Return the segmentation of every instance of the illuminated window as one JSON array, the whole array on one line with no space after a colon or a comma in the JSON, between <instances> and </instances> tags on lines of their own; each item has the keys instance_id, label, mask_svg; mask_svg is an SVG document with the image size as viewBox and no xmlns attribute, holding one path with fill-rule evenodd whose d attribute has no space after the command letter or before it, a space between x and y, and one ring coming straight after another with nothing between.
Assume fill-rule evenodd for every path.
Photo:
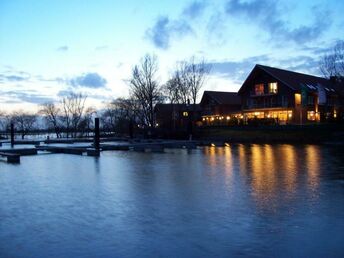
<instances>
[{"instance_id":1,"label":"illuminated window","mask_svg":"<svg viewBox=\"0 0 344 258\"><path fill-rule=\"evenodd\" d=\"M263 95L264 93L264 84L256 84L255 87L255 94L258 95Z\"/></svg>"},{"instance_id":2,"label":"illuminated window","mask_svg":"<svg viewBox=\"0 0 344 258\"><path fill-rule=\"evenodd\" d=\"M277 92L277 82L271 82L273 83L269 83L269 93L274 94L278 93Z\"/></svg>"},{"instance_id":3,"label":"illuminated window","mask_svg":"<svg viewBox=\"0 0 344 258\"><path fill-rule=\"evenodd\" d=\"M313 111L308 111L307 114L307 120L314 121L316 120L315 112Z\"/></svg>"},{"instance_id":4,"label":"illuminated window","mask_svg":"<svg viewBox=\"0 0 344 258\"><path fill-rule=\"evenodd\" d=\"M183 112L183 116L186 117L188 116L188 112Z\"/></svg>"},{"instance_id":5,"label":"illuminated window","mask_svg":"<svg viewBox=\"0 0 344 258\"><path fill-rule=\"evenodd\" d=\"M295 105L301 105L301 94L295 94Z\"/></svg>"}]
</instances>

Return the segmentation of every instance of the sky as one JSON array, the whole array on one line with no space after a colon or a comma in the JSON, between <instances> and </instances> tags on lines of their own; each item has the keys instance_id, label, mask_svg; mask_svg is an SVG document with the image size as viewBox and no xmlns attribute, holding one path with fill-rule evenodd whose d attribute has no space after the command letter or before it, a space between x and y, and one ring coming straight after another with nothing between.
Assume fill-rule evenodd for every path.
<instances>
[{"instance_id":1,"label":"sky","mask_svg":"<svg viewBox=\"0 0 344 258\"><path fill-rule=\"evenodd\" d=\"M131 0L121 1L99 0L95 1L79 0L0 0L0 110L10 111L15 109L38 110L41 103L57 101L71 92L80 92L88 95L88 104L100 109L113 98L129 96L128 80L133 66L147 53L157 55L159 63L158 81L162 84L167 80L178 62L194 57L206 60L213 68L202 90L237 91L256 63L317 75L321 75L319 68L319 61L324 54L331 50L337 41L344 39L344 1L332 0L281 0L277 1L265 0L199 0L193 1L183 0Z\"/></svg>"}]
</instances>

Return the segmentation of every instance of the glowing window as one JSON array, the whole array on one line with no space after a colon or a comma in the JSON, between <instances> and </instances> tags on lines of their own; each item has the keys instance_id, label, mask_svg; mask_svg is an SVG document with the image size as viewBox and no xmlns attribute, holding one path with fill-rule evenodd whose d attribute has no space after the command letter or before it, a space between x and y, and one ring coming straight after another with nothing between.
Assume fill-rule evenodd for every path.
<instances>
[{"instance_id":1,"label":"glowing window","mask_svg":"<svg viewBox=\"0 0 344 258\"><path fill-rule=\"evenodd\" d=\"M307 120L314 121L316 120L315 112L313 111L308 111L307 114Z\"/></svg>"},{"instance_id":2,"label":"glowing window","mask_svg":"<svg viewBox=\"0 0 344 258\"><path fill-rule=\"evenodd\" d=\"M278 87L277 86L277 82L271 82L273 83L269 83L269 93L276 94L277 92Z\"/></svg>"},{"instance_id":3,"label":"glowing window","mask_svg":"<svg viewBox=\"0 0 344 258\"><path fill-rule=\"evenodd\" d=\"M301 105L301 94L295 94L295 105Z\"/></svg>"},{"instance_id":4,"label":"glowing window","mask_svg":"<svg viewBox=\"0 0 344 258\"><path fill-rule=\"evenodd\" d=\"M263 95L264 93L264 84L256 84L255 87L255 94L258 95Z\"/></svg>"}]
</instances>

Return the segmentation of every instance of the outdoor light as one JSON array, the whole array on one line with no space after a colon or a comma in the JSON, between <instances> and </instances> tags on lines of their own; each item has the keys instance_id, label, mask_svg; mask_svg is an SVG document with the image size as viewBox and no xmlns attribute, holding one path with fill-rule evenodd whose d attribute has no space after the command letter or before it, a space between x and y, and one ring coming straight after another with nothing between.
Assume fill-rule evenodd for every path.
<instances>
[{"instance_id":1,"label":"outdoor light","mask_svg":"<svg viewBox=\"0 0 344 258\"><path fill-rule=\"evenodd\" d=\"M211 121L214 121L214 117L213 118L212 116Z\"/></svg>"},{"instance_id":2,"label":"outdoor light","mask_svg":"<svg viewBox=\"0 0 344 258\"><path fill-rule=\"evenodd\" d=\"M224 143L225 146L228 147L230 146L229 143Z\"/></svg>"},{"instance_id":3,"label":"outdoor light","mask_svg":"<svg viewBox=\"0 0 344 258\"><path fill-rule=\"evenodd\" d=\"M288 115L290 119L292 117L292 113L290 113Z\"/></svg>"},{"instance_id":4,"label":"outdoor light","mask_svg":"<svg viewBox=\"0 0 344 258\"><path fill-rule=\"evenodd\" d=\"M156 127L160 126L158 125L160 124L156 123Z\"/></svg>"},{"instance_id":5,"label":"outdoor light","mask_svg":"<svg viewBox=\"0 0 344 258\"><path fill-rule=\"evenodd\" d=\"M213 143L210 144L211 147L215 147L216 145Z\"/></svg>"},{"instance_id":6,"label":"outdoor light","mask_svg":"<svg viewBox=\"0 0 344 258\"><path fill-rule=\"evenodd\" d=\"M230 116L227 116L226 119L229 120L230 120Z\"/></svg>"}]
</instances>

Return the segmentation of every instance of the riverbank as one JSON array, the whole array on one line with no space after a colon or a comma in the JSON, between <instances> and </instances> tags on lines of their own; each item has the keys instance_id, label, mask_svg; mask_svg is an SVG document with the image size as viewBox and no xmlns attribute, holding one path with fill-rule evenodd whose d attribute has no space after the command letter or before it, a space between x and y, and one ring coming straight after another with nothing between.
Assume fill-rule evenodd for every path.
<instances>
[{"instance_id":1,"label":"riverbank","mask_svg":"<svg viewBox=\"0 0 344 258\"><path fill-rule=\"evenodd\" d=\"M344 125L340 124L333 124L329 125L324 125L284 126L272 126L250 127L208 127L202 128L199 132L198 138L201 140L220 141L225 141L234 143L313 143L322 144L326 143L331 144L344 144Z\"/></svg>"}]
</instances>

